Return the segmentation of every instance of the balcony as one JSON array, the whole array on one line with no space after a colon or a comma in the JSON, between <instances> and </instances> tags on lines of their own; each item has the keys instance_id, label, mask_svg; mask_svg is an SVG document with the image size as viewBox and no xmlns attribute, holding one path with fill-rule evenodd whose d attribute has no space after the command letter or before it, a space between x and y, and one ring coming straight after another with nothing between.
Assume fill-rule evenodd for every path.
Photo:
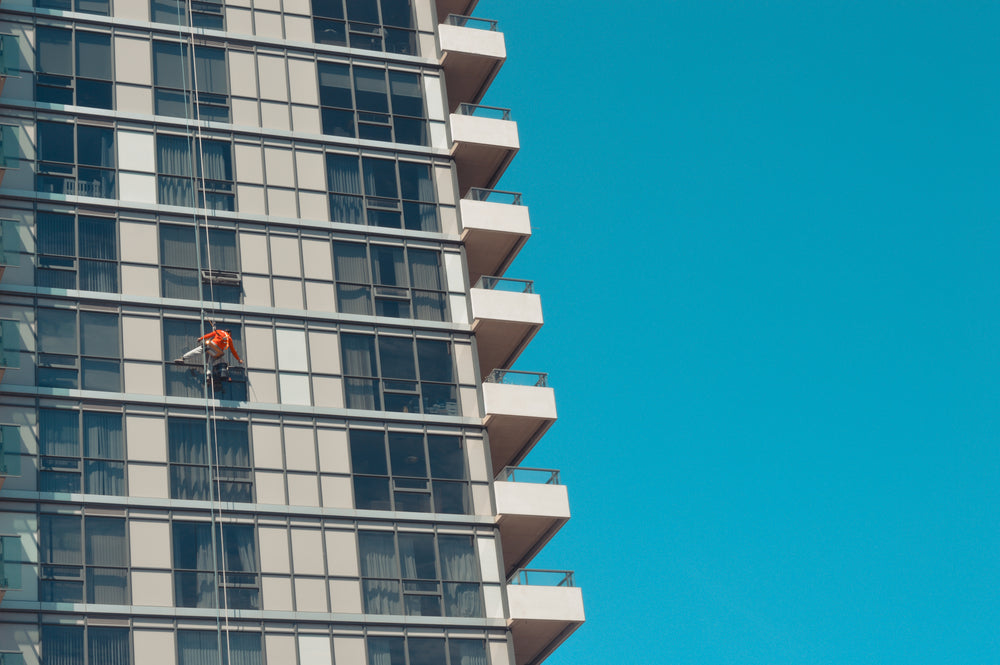
<instances>
[{"instance_id":1,"label":"balcony","mask_svg":"<svg viewBox=\"0 0 1000 665\"><path fill-rule=\"evenodd\" d=\"M460 210L462 221L462 240L465 245L470 274L470 283L475 284L483 275L502 275L513 261L530 236L531 232L528 208L522 204L521 193L477 188L471 188L460 202Z\"/></svg>"},{"instance_id":2,"label":"balcony","mask_svg":"<svg viewBox=\"0 0 1000 665\"><path fill-rule=\"evenodd\" d=\"M542 661L585 622L585 617L581 590L574 586L573 573L568 571L534 570L522 569L508 580L507 590L510 613L509 627L512 634L516 665L534 665Z\"/></svg>"},{"instance_id":3,"label":"balcony","mask_svg":"<svg viewBox=\"0 0 1000 665\"><path fill-rule=\"evenodd\" d=\"M0 280L2 280L6 268L19 265L21 250L21 245L18 233L18 222L14 220L8 220L0 219Z\"/></svg>"},{"instance_id":4,"label":"balcony","mask_svg":"<svg viewBox=\"0 0 1000 665\"><path fill-rule=\"evenodd\" d=\"M447 86L449 109L454 112L462 102L478 103L482 98L507 58L503 33L497 31L497 21L453 14L449 14L439 28L439 40L441 55L441 64L444 70Z\"/></svg>"},{"instance_id":5,"label":"balcony","mask_svg":"<svg viewBox=\"0 0 1000 665\"><path fill-rule=\"evenodd\" d=\"M473 187L491 189L500 178L519 149L517 126L510 118L510 109L462 103L457 112L450 114L451 133L453 142L451 153L456 162L460 192L463 196Z\"/></svg>"},{"instance_id":6,"label":"balcony","mask_svg":"<svg viewBox=\"0 0 1000 665\"><path fill-rule=\"evenodd\" d=\"M533 294L533 282L526 280L483 276L470 291L473 318L472 329L476 336L480 367L485 372L496 368L505 369L513 363L542 326L543 320L539 295Z\"/></svg>"},{"instance_id":7,"label":"balcony","mask_svg":"<svg viewBox=\"0 0 1000 665\"><path fill-rule=\"evenodd\" d=\"M443 23L450 14L466 16L473 12L479 0L436 0L438 23Z\"/></svg>"},{"instance_id":8,"label":"balcony","mask_svg":"<svg viewBox=\"0 0 1000 665\"><path fill-rule=\"evenodd\" d=\"M0 489L7 477L20 475L21 469L21 448L22 440L20 426L0 423Z\"/></svg>"},{"instance_id":9,"label":"balcony","mask_svg":"<svg viewBox=\"0 0 1000 665\"><path fill-rule=\"evenodd\" d=\"M23 555L19 537L11 535L0 536L0 601L1 603L7 591L21 589L21 578Z\"/></svg>"},{"instance_id":10,"label":"balcony","mask_svg":"<svg viewBox=\"0 0 1000 665\"><path fill-rule=\"evenodd\" d=\"M489 436L493 474L497 475L505 467L518 464L557 419L554 391L548 387L546 374L508 370L493 370L483 383L483 394L486 415L484 421Z\"/></svg>"},{"instance_id":11,"label":"balcony","mask_svg":"<svg viewBox=\"0 0 1000 665\"><path fill-rule=\"evenodd\" d=\"M6 369L17 369L20 365L20 352L21 346L20 333L17 320L0 320L0 381L2 381Z\"/></svg>"},{"instance_id":12,"label":"balcony","mask_svg":"<svg viewBox=\"0 0 1000 665\"><path fill-rule=\"evenodd\" d=\"M506 467L494 483L498 517L497 523L501 533L503 560L508 575L527 564L570 518L567 488L559 483L559 472L553 470L516 467Z\"/></svg>"},{"instance_id":13,"label":"balcony","mask_svg":"<svg viewBox=\"0 0 1000 665\"><path fill-rule=\"evenodd\" d=\"M18 77L20 73L20 53L18 40L16 36L12 35L0 35L0 95L8 77Z\"/></svg>"}]
</instances>

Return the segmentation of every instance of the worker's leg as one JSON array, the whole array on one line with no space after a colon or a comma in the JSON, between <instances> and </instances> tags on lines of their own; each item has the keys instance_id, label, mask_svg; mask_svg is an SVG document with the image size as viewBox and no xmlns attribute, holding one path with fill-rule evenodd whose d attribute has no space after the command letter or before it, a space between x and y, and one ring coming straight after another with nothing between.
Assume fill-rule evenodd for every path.
<instances>
[{"instance_id":1,"label":"worker's leg","mask_svg":"<svg viewBox=\"0 0 1000 665\"><path fill-rule=\"evenodd\" d=\"M204 354L205 348L202 344L187 352L180 358L173 361L177 364L200 364L200 357Z\"/></svg>"}]
</instances>

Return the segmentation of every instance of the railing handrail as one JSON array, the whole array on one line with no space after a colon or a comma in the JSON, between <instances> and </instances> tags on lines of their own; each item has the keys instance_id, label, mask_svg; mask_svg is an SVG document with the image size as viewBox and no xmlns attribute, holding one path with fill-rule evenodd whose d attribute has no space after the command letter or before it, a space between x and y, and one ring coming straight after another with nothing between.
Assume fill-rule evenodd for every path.
<instances>
[{"instance_id":1,"label":"railing handrail","mask_svg":"<svg viewBox=\"0 0 1000 665\"><path fill-rule=\"evenodd\" d=\"M498 20L496 20L450 13L446 18L446 23L461 27L465 27L467 23L471 22L476 23L483 23L487 24L490 31L497 31Z\"/></svg>"},{"instance_id":2,"label":"railing handrail","mask_svg":"<svg viewBox=\"0 0 1000 665\"><path fill-rule=\"evenodd\" d=\"M535 387L548 387L548 377L547 373L504 369L493 369L484 381L490 383L503 384L507 383L506 379L508 375L513 375L532 376L537 378L533 385ZM511 384L510 385L527 385L525 384Z\"/></svg>"},{"instance_id":3,"label":"railing handrail","mask_svg":"<svg viewBox=\"0 0 1000 665\"><path fill-rule=\"evenodd\" d=\"M527 467L506 466L497 477L497 481L501 479L512 482L530 482L532 481L517 480L517 473L524 473L549 474L548 480L541 484L558 485L560 484L559 470Z\"/></svg>"},{"instance_id":4,"label":"railing handrail","mask_svg":"<svg viewBox=\"0 0 1000 665\"><path fill-rule=\"evenodd\" d=\"M497 195L501 197L511 197L511 205L522 205L522 193L518 192L503 190L491 189L475 187L471 187L464 197L465 199L481 201L488 201L491 195Z\"/></svg>"},{"instance_id":5,"label":"railing handrail","mask_svg":"<svg viewBox=\"0 0 1000 665\"><path fill-rule=\"evenodd\" d=\"M499 119L509 121L510 119L511 109L508 108L468 103L461 103L459 107L459 115L475 116L477 110L499 111L501 116Z\"/></svg>"},{"instance_id":6,"label":"railing handrail","mask_svg":"<svg viewBox=\"0 0 1000 665\"><path fill-rule=\"evenodd\" d=\"M575 587L574 575L574 571L547 569L534 569L520 568L508 578L508 584L517 585L571 587ZM560 575L563 577L555 584L531 585L530 579L530 574L539 575Z\"/></svg>"},{"instance_id":7,"label":"railing handrail","mask_svg":"<svg viewBox=\"0 0 1000 665\"><path fill-rule=\"evenodd\" d=\"M506 283L523 285L520 293L534 293L533 284L533 280L483 275L477 281L474 287L489 290L496 290L498 285Z\"/></svg>"}]
</instances>

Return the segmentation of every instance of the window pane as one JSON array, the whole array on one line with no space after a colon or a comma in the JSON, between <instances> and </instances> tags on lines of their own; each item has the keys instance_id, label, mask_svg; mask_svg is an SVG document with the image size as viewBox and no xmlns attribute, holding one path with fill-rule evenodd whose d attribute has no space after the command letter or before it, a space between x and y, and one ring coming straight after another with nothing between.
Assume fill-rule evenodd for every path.
<instances>
[{"instance_id":1,"label":"window pane","mask_svg":"<svg viewBox=\"0 0 1000 665\"><path fill-rule=\"evenodd\" d=\"M342 351L345 375L354 376L363 376L372 377L377 376L377 372L374 348L375 337L370 335L346 334L341 334Z\"/></svg>"},{"instance_id":2,"label":"window pane","mask_svg":"<svg viewBox=\"0 0 1000 665\"><path fill-rule=\"evenodd\" d=\"M430 460L431 474L433 478L456 479L462 480L466 478L465 458L460 437L456 436L434 435L428 435L427 440Z\"/></svg>"},{"instance_id":3,"label":"window pane","mask_svg":"<svg viewBox=\"0 0 1000 665\"><path fill-rule=\"evenodd\" d=\"M77 58L76 62L77 76L100 79L108 81L112 80L111 49L111 36L107 34L88 32L78 30L76 34L76 50Z\"/></svg>"},{"instance_id":4,"label":"window pane","mask_svg":"<svg viewBox=\"0 0 1000 665\"><path fill-rule=\"evenodd\" d=\"M389 78L392 101L392 114L411 116L420 118L424 117L423 99L420 84L420 79L417 74L395 71L389 71Z\"/></svg>"},{"instance_id":5,"label":"window pane","mask_svg":"<svg viewBox=\"0 0 1000 665\"><path fill-rule=\"evenodd\" d=\"M173 563L175 568L194 570L213 570L213 544L211 538L211 527L210 523L174 522L173 527Z\"/></svg>"},{"instance_id":6,"label":"window pane","mask_svg":"<svg viewBox=\"0 0 1000 665\"><path fill-rule=\"evenodd\" d=\"M428 473L424 446L423 435L417 434L394 432L389 432L389 445L392 473L395 476L426 478Z\"/></svg>"},{"instance_id":7,"label":"window pane","mask_svg":"<svg viewBox=\"0 0 1000 665\"><path fill-rule=\"evenodd\" d=\"M367 637L368 659L368 665L406 665L405 660L405 647L404 638L400 637Z\"/></svg>"},{"instance_id":8,"label":"window pane","mask_svg":"<svg viewBox=\"0 0 1000 665\"><path fill-rule=\"evenodd\" d=\"M90 626L88 630L88 652L90 665L129 665L130 661L129 636L129 629L125 628L99 627Z\"/></svg>"},{"instance_id":9,"label":"window pane","mask_svg":"<svg viewBox=\"0 0 1000 665\"><path fill-rule=\"evenodd\" d=\"M320 102L322 106L353 109L352 88L349 66L331 63L319 63Z\"/></svg>"},{"instance_id":10,"label":"window pane","mask_svg":"<svg viewBox=\"0 0 1000 665\"><path fill-rule=\"evenodd\" d=\"M81 12L98 14L103 15L110 15L109 0L76 0L77 7L77 11Z\"/></svg>"},{"instance_id":11,"label":"window pane","mask_svg":"<svg viewBox=\"0 0 1000 665\"><path fill-rule=\"evenodd\" d=\"M191 87L191 78L189 70L185 69L187 49L186 45L170 42L153 41L153 61L154 85L182 89L187 89Z\"/></svg>"},{"instance_id":12,"label":"window pane","mask_svg":"<svg viewBox=\"0 0 1000 665\"><path fill-rule=\"evenodd\" d=\"M415 533L399 533L398 535L401 570L403 579L414 579L433 580L438 579L433 534Z\"/></svg>"},{"instance_id":13,"label":"window pane","mask_svg":"<svg viewBox=\"0 0 1000 665\"><path fill-rule=\"evenodd\" d=\"M84 358L81 363L82 371L82 389L89 390L117 392L121 391L120 364L118 360L103 360Z\"/></svg>"},{"instance_id":14,"label":"window pane","mask_svg":"<svg viewBox=\"0 0 1000 665\"><path fill-rule=\"evenodd\" d=\"M218 649L220 637L217 631L177 630L178 665L214 665L220 662Z\"/></svg>"},{"instance_id":15,"label":"window pane","mask_svg":"<svg viewBox=\"0 0 1000 665\"><path fill-rule=\"evenodd\" d=\"M449 648L451 665L487 665L486 645L484 640L468 639L455 639L449 639Z\"/></svg>"},{"instance_id":16,"label":"window pane","mask_svg":"<svg viewBox=\"0 0 1000 665\"><path fill-rule=\"evenodd\" d=\"M231 467L250 467L250 461L248 425L244 422L237 422L213 421L213 435L217 442L218 464Z\"/></svg>"},{"instance_id":17,"label":"window pane","mask_svg":"<svg viewBox=\"0 0 1000 665\"><path fill-rule=\"evenodd\" d=\"M402 198L412 200L428 202L435 202L434 187L431 178L430 165L407 162L399 162L399 170L402 193Z\"/></svg>"},{"instance_id":18,"label":"window pane","mask_svg":"<svg viewBox=\"0 0 1000 665\"><path fill-rule=\"evenodd\" d=\"M457 581L479 581L478 566L472 537L459 535L438 535L438 544L441 557L442 579Z\"/></svg>"},{"instance_id":19,"label":"window pane","mask_svg":"<svg viewBox=\"0 0 1000 665\"><path fill-rule=\"evenodd\" d=\"M413 356L413 339L407 338L379 336L379 350L383 377L395 379L416 379L416 371Z\"/></svg>"},{"instance_id":20,"label":"window pane","mask_svg":"<svg viewBox=\"0 0 1000 665\"><path fill-rule=\"evenodd\" d=\"M157 156L158 172L163 174L185 176L193 176L194 172L191 156L191 141L189 137L157 134Z\"/></svg>"},{"instance_id":21,"label":"window pane","mask_svg":"<svg viewBox=\"0 0 1000 665\"><path fill-rule=\"evenodd\" d=\"M343 21L329 20L319 18L315 18L313 22L314 26L314 39L317 43L329 45L346 45L347 41L346 25ZM334 0L336 3L340 0Z\"/></svg>"},{"instance_id":22,"label":"window pane","mask_svg":"<svg viewBox=\"0 0 1000 665\"><path fill-rule=\"evenodd\" d=\"M456 617L473 617L482 616L482 604L480 587L478 584L444 583L443 587L445 608L445 616Z\"/></svg>"},{"instance_id":23,"label":"window pane","mask_svg":"<svg viewBox=\"0 0 1000 665\"><path fill-rule=\"evenodd\" d=\"M385 477L356 476L354 480L355 506L358 509L385 510L391 510L392 506L390 498L389 479Z\"/></svg>"},{"instance_id":24,"label":"window pane","mask_svg":"<svg viewBox=\"0 0 1000 665\"><path fill-rule=\"evenodd\" d=\"M200 246L202 265L204 269L235 271L239 271L236 235L235 230L219 229L210 229L207 233L203 227L200 231Z\"/></svg>"},{"instance_id":25,"label":"window pane","mask_svg":"<svg viewBox=\"0 0 1000 665\"><path fill-rule=\"evenodd\" d=\"M416 638L412 637L407 640L410 660L409 665L440 665L446 662L445 655L445 640L441 638Z\"/></svg>"},{"instance_id":26,"label":"window pane","mask_svg":"<svg viewBox=\"0 0 1000 665\"><path fill-rule=\"evenodd\" d=\"M124 472L124 463L96 460L87 460L85 464L85 492L91 494L97 494L113 496L121 496L125 495Z\"/></svg>"},{"instance_id":27,"label":"window pane","mask_svg":"<svg viewBox=\"0 0 1000 665\"><path fill-rule=\"evenodd\" d=\"M409 249L408 256L413 287L419 289L443 290L443 283L441 271L441 255L438 251Z\"/></svg>"},{"instance_id":28,"label":"window pane","mask_svg":"<svg viewBox=\"0 0 1000 665\"><path fill-rule=\"evenodd\" d=\"M359 531L358 535L362 577L389 578L399 579L399 568L396 556L393 533L366 531Z\"/></svg>"},{"instance_id":29,"label":"window pane","mask_svg":"<svg viewBox=\"0 0 1000 665\"><path fill-rule=\"evenodd\" d=\"M83 412L84 456L92 458L123 460L125 455L122 431L122 415L114 413Z\"/></svg>"},{"instance_id":30,"label":"window pane","mask_svg":"<svg viewBox=\"0 0 1000 665\"><path fill-rule=\"evenodd\" d=\"M230 632L223 635L224 644L229 656L227 665L261 665L262 659L261 634L249 632Z\"/></svg>"},{"instance_id":31,"label":"window pane","mask_svg":"<svg viewBox=\"0 0 1000 665\"><path fill-rule=\"evenodd\" d=\"M87 603L95 603L125 605L129 604L128 595L127 573L125 569L88 567L86 572L87 582Z\"/></svg>"},{"instance_id":32,"label":"window pane","mask_svg":"<svg viewBox=\"0 0 1000 665\"><path fill-rule=\"evenodd\" d=\"M347 155L327 154L327 165L328 185L331 192L346 194L361 194L361 188L358 164L358 157Z\"/></svg>"},{"instance_id":33,"label":"window pane","mask_svg":"<svg viewBox=\"0 0 1000 665\"><path fill-rule=\"evenodd\" d=\"M371 69L360 67L354 67L354 79L356 98L356 108L360 111L369 111L383 113L389 113L385 70L379 69Z\"/></svg>"},{"instance_id":34,"label":"window pane","mask_svg":"<svg viewBox=\"0 0 1000 665\"><path fill-rule=\"evenodd\" d=\"M164 265L193 268L197 268L197 255L195 251L195 229L192 227L172 225L160 225L160 247L161 261Z\"/></svg>"},{"instance_id":35,"label":"window pane","mask_svg":"<svg viewBox=\"0 0 1000 665\"><path fill-rule=\"evenodd\" d=\"M241 572L257 572L256 552L254 534L254 527L250 525L240 525L224 524L221 532L222 536L219 548L220 558L220 566L224 566L226 571Z\"/></svg>"},{"instance_id":36,"label":"window pane","mask_svg":"<svg viewBox=\"0 0 1000 665\"><path fill-rule=\"evenodd\" d=\"M72 124L43 121L39 121L36 126L38 137L38 157L39 161L57 162L70 164L74 163L74 143L73 128Z\"/></svg>"},{"instance_id":37,"label":"window pane","mask_svg":"<svg viewBox=\"0 0 1000 665\"><path fill-rule=\"evenodd\" d=\"M114 151L114 131L110 128L78 125L77 129L78 141L78 160L81 165L95 166L109 168L113 168L115 164ZM81 174L81 180L85 179Z\"/></svg>"},{"instance_id":38,"label":"window pane","mask_svg":"<svg viewBox=\"0 0 1000 665\"><path fill-rule=\"evenodd\" d=\"M175 418L169 418L168 423L169 449L170 461L183 463L207 465L209 461L206 432L206 424L204 420Z\"/></svg>"},{"instance_id":39,"label":"window pane","mask_svg":"<svg viewBox=\"0 0 1000 665\"><path fill-rule=\"evenodd\" d=\"M211 180L232 181L231 145L227 142L210 140L202 140L200 149L201 155L201 160L204 170L204 177Z\"/></svg>"},{"instance_id":40,"label":"window pane","mask_svg":"<svg viewBox=\"0 0 1000 665\"><path fill-rule=\"evenodd\" d=\"M119 316L116 314L84 311L80 313L82 348L83 355L110 358L120 358L119 343Z\"/></svg>"},{"instance_id":41,"label":"window pane","mask_svg":"<svg viewBox=\"0 0 1000 665\"><path fill-rule=\"evenodd\" d=\"M406 268L403 248L377 245L372 245L371 250L375 285L407 287L407 282Z\"/></svg>"},{"instance_id":42,"label":"window pane","mask_svg":"<svg viewBox=\"0 0 1000 665\"><path fill-rule=\"evenodd\" d=\"M229 94L228 79L225 54L225 50L220 48L195 47L195 73L198 91L224 95Z\"/></svg>"},{"instance_id":43,"label":"window pane","mask_svg":"<svg viewBox=\"0 0 1000 665\"><path fill-rule=\"evenodd\" d=\"M45 665L84 665L84 628L80 626L68 626L42 625L42 642L43 648L42 655Z\"/></svg>"},{"instance_id":44,"label":"window pane","mask_svg":"<svg viewBox=\"0 0 1000 665\"><path fill-rule=\"evenodd\" d=\"M346 0L347 10L347 18L351 21L355 21L369 23L379 23L378 10L376 3L372 0Z\"/></svg>"},{"instance_id":45,"label":"window pane","mask_svg":"<svg viewBox=\"0 0 1000 665\"><path fill-rule=\"evenodd\" d=\"M434 492L434 511L439 513L452 514L466 514L470 512L468 489L467 483L435 480L433 484Z\"/></svg>"},{"instance_id":46,"label":"window pane","mask_svg":"<svg viewBox=\"0 0 1000 665\"><path fill-rule=\"evenodd\" d=\"M212 484L209 466L190 466L170 465L171 498L194 500L210 500L212 496Z\"/></svg>"},{"instance_id":47,"label":"window pane","mask_svg":"<svg viewBox=\"0 0 1000 665\"><path fill-rule=\"evenodd\" d=\"M78 457L80 453L78 412L74 410L39 409L39 442L42 455L48 455Z\"/></svg>"},{"instance_id":48,"label":"window pane","mask_svg":"<svg viewBox=\"0 0 1000 665\"><path fill-rule=\"evenodd\" d=\"M37 66L39 72L69 76L73 75L72 31L63 29L39 26L36 30L36 37L38 41L38 59Z\"/></svg>"},{"instance_id":49,"label":"window pane","mask_svg":"<svg viewBox=\"0 0 1000 665\"><path fill-rule=\"evenodd\" d=\"M385 614L403 614L403 609L400 594L400 585L399 581L364 579L363 584L364 606L366 613Z\"/></svg>"},{"instance_id":50,"label":"window pane","mask_svg":"<svg viewBox=\"0 0 1000 665\"><path fill-rule=\"evenodd\" d=\"M114 219L80 216L79 221L79 253L81 257L112 260L117 259L116 224Z\"/></svg>"},{"instance_id":51,"label":"window pane","mask_svg":"<svg viewBox=\"0 0 1000 665\"><path fill-rule=\"evenodd\" d=\"M83 561L83 552L81 530L81 518L76 516L50 515L42 514L40 518L40 562L63 565L81 565Z\"/></svg>"},{"instance_id":52,"label":"window pane","mask_svg":"<svg viewBox=\"0 0 1000 665\"><path fill-rule=\"evenodd\" d=\"M37 229L37 253L64 256L76 256L74 220L73 216L64 214L39 212L36 219Z\"/></svg>"},{"instance_id":53,"label":"window pane","mask_svg":"<svg viewBox=\"0 0 1000 665\"><path fill-rule=\"evenodd\" d=\"M365 193L370 196L389 198L398 198L398 192L396 184L396 174L395 163L391 160L364 158L363 162L365 185Z\"/></svg>"},{"instance_id":54,"label":"window pane","mask_svg":"<svg viewBox=\"0 0 1000 665\"><path fill-rule=\"evenodd\" d=\"M314 16L344 19L343 0L312 0L312 8Z\"/></svg>"},{"instance_id":55,"label":"window pane","mask_svg":"<svg viewBox=\"0 0 1000 665\"><path fill-rule=\"evenodd\" d=\"M216 606L216 595L218 590L215 581L215 573L189 572L176 571L174 577L175 601L178 607L196 607L211 608Z\"/></svg>"},{"instance_id":56,"label":"window pane","mask_svg":"<svg viewBox=\"0 0 1000 665\"><path fill-rule=\"evenodd\" d=\"M384 444L384 432L376 431L352 429L350 433L351 459L352 473L358 474L387 475L386 455Z\"/></svg>"},{"instance_id":57,"label":"window pane","mask_svg":"<svg viewBox=\"0 0 1000 665\"><path fill-rule=\"evenodd\" d=\"M76 332L76 312L69 310L62 310L39 308L37 312L37 322L39 351L46 353L58 353L75 355L77 351Z\"/></svg>"},{"instance_id":58,"label":"window pane","mask_svg":"<svg viewBox=\"0 0 1000 665\"><path fill-rule=\"evenodd\" d=\"M128 545L126 537L126 527L124 518L95 517L88 516L85 523L86 537L86 564L91 565L123 567L128 566Z\"/></svg>"},{"instance_id":59,"label":"window pane","mask_svg":"<svg viewBox=\"0 0 1000 665\"><path fill-rule=\"evenodd\" d=\"M420 366L421 380L427 381L454 382L450 343L442 340L417 340L417 350Z\"/></svg>"},{"instance_id":60,"label":"window pane","mask_svg":"<svg viewBox=\"0 0 1000 665\"><path fill-rule=\"evenodd\" d=\"M410 0L381 0L382 18L383 24L398 27L409 28L413 27L411 15Z\"/></svg>"}]
</instances>

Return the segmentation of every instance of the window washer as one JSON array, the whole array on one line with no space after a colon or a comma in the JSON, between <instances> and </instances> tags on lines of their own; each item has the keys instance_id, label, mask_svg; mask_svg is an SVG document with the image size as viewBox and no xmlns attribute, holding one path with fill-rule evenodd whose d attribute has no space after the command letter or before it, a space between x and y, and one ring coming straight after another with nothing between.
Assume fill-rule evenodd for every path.
<instances>
[{"instance_id":1,"label":"window washer","mask_svg":"<svg viewBox=\"0 0 1000 665\"><path fill-rule=\"evenodd\" d=\"M235 349L230 331L213 329L213 331L198 339L202 344L185 353L182 357L174 360L174 364L196 364L191 360L199 358L207 352L211 361L219 360L226 350L230 350L239 363L243 362Z\"/></svg>"}]
</instances>

